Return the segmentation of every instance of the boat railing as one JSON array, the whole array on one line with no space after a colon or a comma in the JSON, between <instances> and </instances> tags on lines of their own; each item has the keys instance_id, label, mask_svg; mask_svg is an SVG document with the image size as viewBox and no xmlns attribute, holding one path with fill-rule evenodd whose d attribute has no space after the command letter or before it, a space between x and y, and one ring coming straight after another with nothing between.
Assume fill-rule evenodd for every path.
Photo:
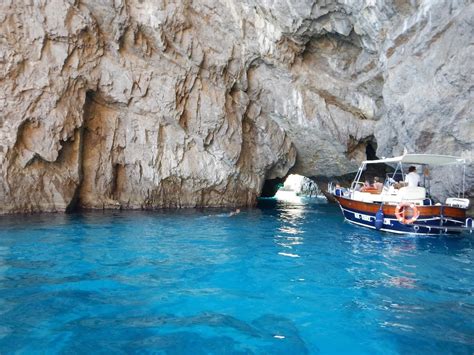
<instances>
[{"instance_id":1,"label":"boat railing","mask_svg":"<svg viewBox=\"0 0 474 355\"><path fill-rule=\"evenodd\" d=\"M328 185L328 193L335 196L351 197L351 190L343 187L339 186L339 184L333 182L329 182Z\"/></svg>"},{"instance_id":2,"label":"boat railing","mask_svg":"<svg viewBox=\"0 0 474 355\"><path fill-rule=\"evenodd\" d=\"M446 205L448 206L457 207L465 209L468 209L469 207L470 202L469 199L463 198L456 198L450 197L446 199Z\"/></svg>"}]
</instances>

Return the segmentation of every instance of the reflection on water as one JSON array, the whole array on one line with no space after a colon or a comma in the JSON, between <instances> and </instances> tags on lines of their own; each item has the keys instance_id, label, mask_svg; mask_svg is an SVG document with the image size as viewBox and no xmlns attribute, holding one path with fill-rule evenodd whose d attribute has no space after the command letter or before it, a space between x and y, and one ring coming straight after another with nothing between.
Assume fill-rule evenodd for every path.
<instances>
[{"instance_id":1,"label":"reflection on water","mask_svg":"<svg viewBox=\"0 0 474 355\"><path fill-rule=\"evenodd\" d=\"M305 232L303 228L305 221L307 209L305 208L308 206L301 202L301 197L296 204L289 203L288 201L283 202L279 202L280 209L279 210L278 220L280 225L278 229L278 234L275 235L275 243L283 248L289 249L293 252L283 251L278 252L278 255L285 257L296 258L300 257L296 250L303 250L304 237L297 235L303 235Z\"/></svg>"},{"instance_id":2,"label":"reflection on water","mask_svg":"<svg viewBox=\"0 0 474 355\"><path fill-rule=\"evenodd\" d=\"M281 252L279 252L278 255L289 257L295 258L299 258L300 256L296 254L287 253Z\"/></svg>"},{"instance_id":3,"label":"reflection on water","mask_svg":"<svg viewBox=\"0 0 474 355\"><path fill-rule=\"evenodd\" d=\"M303 231L297 228L288 226L283 226L279 228L279 231L284 234L288 234L293 235L302 234L303 232ZM288 222L291 223L295 224L297 223L292 222Z\"/></svg>"}]
</instances>

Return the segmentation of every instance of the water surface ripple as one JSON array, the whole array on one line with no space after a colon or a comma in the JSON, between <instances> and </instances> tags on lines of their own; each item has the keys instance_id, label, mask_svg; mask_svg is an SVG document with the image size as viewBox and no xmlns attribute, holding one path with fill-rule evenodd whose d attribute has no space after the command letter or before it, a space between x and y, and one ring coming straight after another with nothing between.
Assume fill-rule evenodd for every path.
<instances>
[{"instance_id":1,"label":"water surface ripple","mask_svg":"<svg viewBox=\"0 0 474 355\"><path fill-rule=\"evenodd\" d=\"M397 236L382 234L344 224L336 206L327 204L288 205L265 201L260 208L245 210L230 218L225 210L192 210L145 212L88 212L66 215L0 216L0 353L120 353L145 352L178 354L243 353L299 354L312 353L370 353L397 354L401 353L472 354L474 350L474 285L472 235L462 238Z\"/></svg>"}]
</instances>

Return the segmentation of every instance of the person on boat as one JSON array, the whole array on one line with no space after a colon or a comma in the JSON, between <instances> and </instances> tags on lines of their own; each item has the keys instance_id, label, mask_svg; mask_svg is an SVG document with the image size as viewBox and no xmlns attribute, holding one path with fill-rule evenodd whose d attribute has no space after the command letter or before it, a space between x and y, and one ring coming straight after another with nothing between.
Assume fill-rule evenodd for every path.
<instances>
[{"instance_id":1,"label":"person on boat","mask_svg":"<svg viewBox=\"0 0 474 355\"><path fill-rule=\"evenodd\" d=\"M375 188L369 179L368 178L366 179L364 184L360 190L362 192L366 192L372 190L376 189Z\"/></svg>"},{"instance_id":2,"label":"person on boat","mask_svg":"<svg viewBox=\"0 0 474 355\"><path fill-rule=\"evenodd\" d=\"M431 179L429 170L426 166L423 171L423 185L428 191L430 188L430 181Z\"/></svg>"},{"instance_id":3,"label":"person on boat","mask_svg":"<svg viewBox=\"0 0 474 355\"><path fill-rule=\"evenodd\" d=\"M379 177L374 177L374 182L373 187L379 192L381 192L383 188L384 185L383 184L380 180Z\"/></svg>"},{"instance_id":4,"label":"person on boat","mask_svg":"<svg viewBox=\"0 0 474 355\"><path fill-rule=\"evenodd\" d=\"M418 187L418 185L420 181L420 177L418 173L416 171L416 167L414 166L410 166L408 170L408 174L405 177L405 183L407 183L407 186L410 187Z\"/></svg>"}]
</instances>

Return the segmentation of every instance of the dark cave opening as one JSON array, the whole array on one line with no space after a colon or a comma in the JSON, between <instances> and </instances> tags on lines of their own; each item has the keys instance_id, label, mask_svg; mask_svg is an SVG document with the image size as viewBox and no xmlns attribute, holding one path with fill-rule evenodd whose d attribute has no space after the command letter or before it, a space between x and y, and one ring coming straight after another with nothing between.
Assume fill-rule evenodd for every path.
<instances>
[{"instance_id":1,"label":"dark cave opening","mask_svg":"<svg viewBox=\"0 0 474 355\"><path fill-rule=\"evenodd\" d=\"M367 160L375 160L379 159L376 155L377 143L373 140L370 141L368 141L366 145L366 154Z\"/></svg>"},{"instance_id":2,"label":"dark cave opening","mask_svg":"<svg viewBox=\"0 0 474 355\"><path fill-rule=\"evenodd\" d=\"M370 178L377 176L381 177L384 181L386 174L394 172L394 168L388 165L384 164L375 164L373 165L367 165L364 175ZM373 136L372 139L366 142L366 160L376 160L380 159L376 154L377 144Z\"/></svg>"},{"instance_id":3,"label":"dark cave opening","mask_svg":"<svg viewBox=\"0 0 474 355\"><path fill-rule=\"evenodd\" d=\"M278 178L265 180L260 196L261 197L267 198L274 197L279 188L283 185L286 179L286 177L282 178Z\"/></svg>"}]
</instances>

